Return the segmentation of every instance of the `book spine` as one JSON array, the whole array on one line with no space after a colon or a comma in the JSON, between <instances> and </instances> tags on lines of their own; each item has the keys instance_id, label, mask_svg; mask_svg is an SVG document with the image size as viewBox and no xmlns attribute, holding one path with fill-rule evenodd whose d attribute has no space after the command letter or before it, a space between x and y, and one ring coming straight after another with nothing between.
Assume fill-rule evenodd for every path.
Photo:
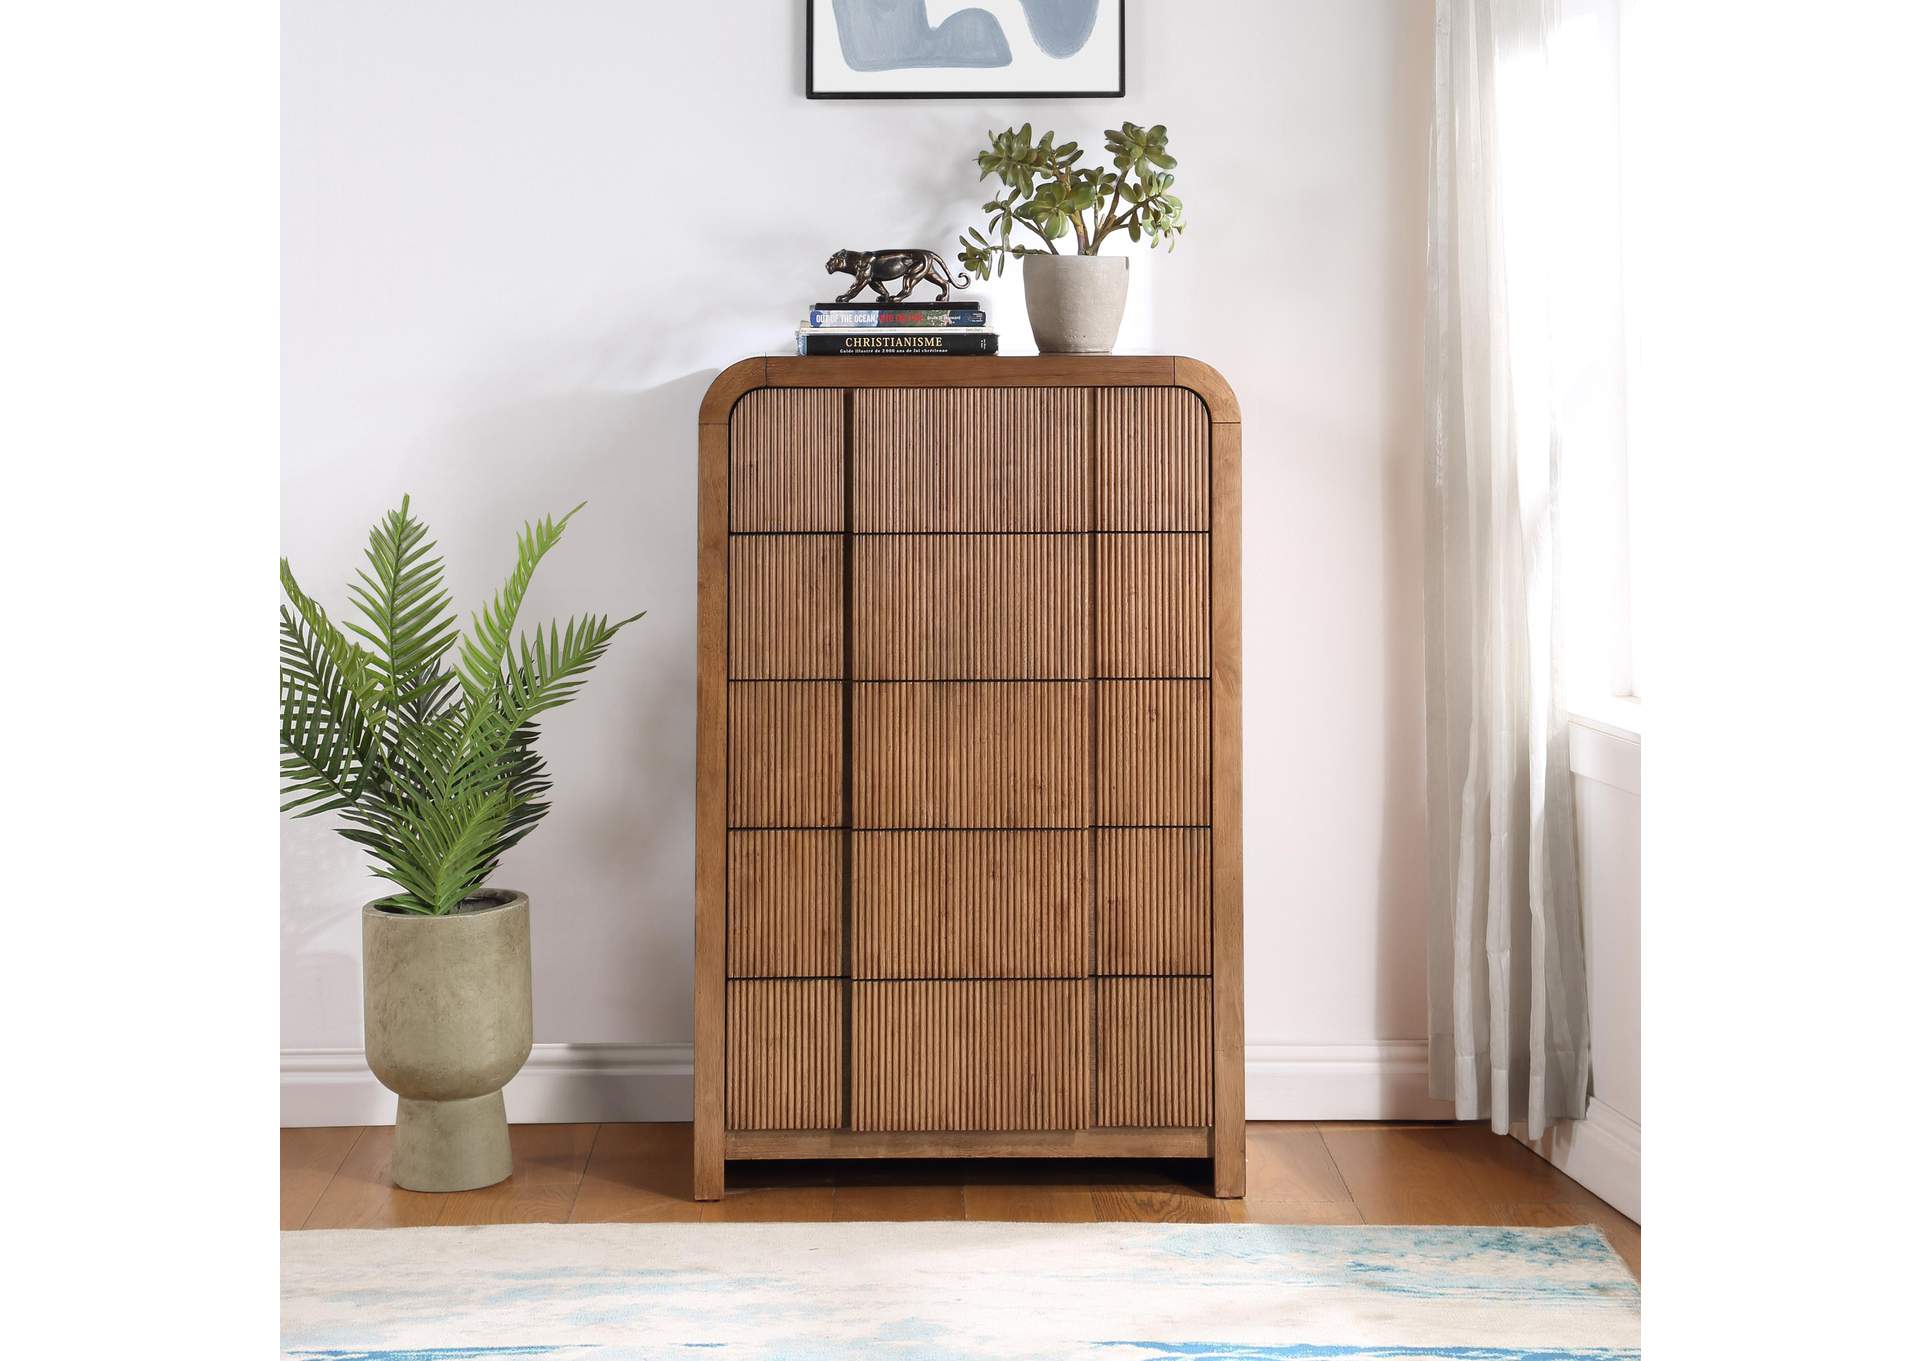
<instances>
[{"instance_id":1,"label":"book spine","mask_svg":"<svg viewBox=\"0 0 1920 1361\"><path fill-rule=\"evenodd\" d=\"M985 310L928 311L871 309L846 311L815 308L810 313L809 324L815 327L866 327L889 326L940 327L977 327L986 325Z\"/></svg>"},{"instance_id":2,"label":"book spine","mask_svg":"<svg viewBox=\"0 0 1920 1361\"><path fill-rule=\"evenodd\" d=\"M880 354L889 355L936 355L940 354L991 355L998 352L998 335L993 333L970 333L901 335L878 332L872 335L816 334L803 331L796 333L796 355Z\"/></svg>"}]
</instances>

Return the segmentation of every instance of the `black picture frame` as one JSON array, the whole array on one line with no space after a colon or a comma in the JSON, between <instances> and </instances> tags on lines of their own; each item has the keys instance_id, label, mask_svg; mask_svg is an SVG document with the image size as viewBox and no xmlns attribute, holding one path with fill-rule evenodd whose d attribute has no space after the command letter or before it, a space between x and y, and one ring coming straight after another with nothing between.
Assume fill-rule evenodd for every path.
<instances>
[{"instance_id":1,"label":"black picture frame","mask_svg":"<svg viewBox=\"0 0 1920 1361\"><path fill-rule=\"evenodd\" d=\"M824 92L815 88L815 0L802 0L806 14L805 76L806 98L810 100L907 100L930 99L1014 100L1124 98L1126 94L1126 0L1114 0L1118 8L1118 58L1117 87L1112 90L1077 91L1018 91L978 90L974 91Z\"/></svg>"}]
</instances>

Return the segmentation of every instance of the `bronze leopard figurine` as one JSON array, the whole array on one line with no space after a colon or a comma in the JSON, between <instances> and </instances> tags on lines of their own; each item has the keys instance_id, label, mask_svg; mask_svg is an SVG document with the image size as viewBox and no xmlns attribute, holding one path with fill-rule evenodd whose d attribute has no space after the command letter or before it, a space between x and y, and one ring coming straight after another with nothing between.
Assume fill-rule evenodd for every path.
<instances>
[{"instance_id":1,"label":"bronze leopard figurine","mask_svg":"<svg viewBox=\"0 0 1920 1361\"><path fill-rule=\"evenodd\" d=\"M865 252L842 249L834 253L825 264L828 274L843 273L853 276L854 284L835 300L842 303L851 302L863 289L871 288L881 303L901 303L923 281L932 281L939 289L935 302L947 302L949 287L967 287L971 281L967 274L951 275L942 257L936 252L920 249L893 249ZM899 279L898 291L889 294L883 283Z\"/></svg>"}]
</instances>

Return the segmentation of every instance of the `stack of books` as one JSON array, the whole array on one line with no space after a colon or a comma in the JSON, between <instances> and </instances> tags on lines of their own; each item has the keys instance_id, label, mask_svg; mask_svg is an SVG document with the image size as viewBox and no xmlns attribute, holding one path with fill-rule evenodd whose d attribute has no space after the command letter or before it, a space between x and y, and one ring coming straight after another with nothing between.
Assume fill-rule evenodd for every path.
<instances>
[{"instance_id":1,"label":"stack of books","mask_svg":"<svg viewBox=\"0 0 1920 1361\"><path fill-rule=\"evenodd\" d=\"M941 303L824 302L813 305L806 327L796 332L797 355L991 355L998 350L998 334L987 326L987 316L978 301L960 299Z\"/></svg>"}]
</instances>

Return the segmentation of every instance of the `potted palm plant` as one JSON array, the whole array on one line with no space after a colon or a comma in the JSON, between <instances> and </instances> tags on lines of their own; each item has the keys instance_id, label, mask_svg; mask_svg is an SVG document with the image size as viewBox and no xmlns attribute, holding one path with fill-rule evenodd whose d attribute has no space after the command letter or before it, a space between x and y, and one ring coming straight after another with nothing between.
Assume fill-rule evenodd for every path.
<instances>
[{"instance_id":1,"label":"potted palm plant","mask_svg":"<svg viewBox=\"0 0 1920 1361\"><path fill-rule=\"evenodd\" d=\"M1118 233L1153 247L1165 241L1169 250L1185 226L1182 201L1170 194L1176 161L1167 151L1167 129L1160 124L1148 129L1126 122L1104 134L1113 167L1080 165L1085 150L1073 142L1057 143L1051 130L1035 142L1030 124L989 135L989 146L975 157L982 180L994 175L1005 191L982 206L989 216L986 232L971 227L960 239L961 266L975 275L1003 274L1008 256L1021 258L1027 310L1037 347L1041 352L1104 353L1111 351L1124 312L1130 264L1125 256L1100 255L1101 247ZM1057 244L1072 233L1074 253L1063 253ZM1026 234L1016 242L1015 228Z\"/></svg>"},{"instance_id":2,"label":"potted palm plant","mask_svg":"<svg viewBox=\"0 0 1920 1361\"><path fill-rule=\"evenodd\" d=\"M533 1041L527 894L490 884L504 852L522 840L547 812L550 781L534 746L541 716L573 698L618 631L633 620L590 615L516 634L519 611L539 561L556 545L574 512L524 526L511 576L463 636L457 631L435 546L405 499L370 532L366 567L348 590L357 617L338 625L298 584L287 560L281 560L281 764L285 810L299 817L337 813L342 835L368 849L375 874L396 889L363 907L365 1035L369 1066L398 1099L391 1177L407 1190L452 1191L490 1185L511 1175L511 1157L501 1089L526 1061Z\"/></svg>"}]
</instances>

